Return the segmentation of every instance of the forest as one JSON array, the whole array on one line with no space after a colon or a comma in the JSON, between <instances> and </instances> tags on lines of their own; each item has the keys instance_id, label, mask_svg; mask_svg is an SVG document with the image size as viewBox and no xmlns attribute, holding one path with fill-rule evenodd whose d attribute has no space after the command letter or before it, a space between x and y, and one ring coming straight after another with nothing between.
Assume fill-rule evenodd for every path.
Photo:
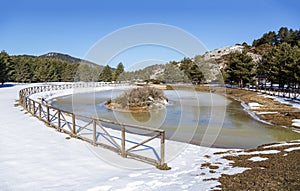
<instances>
[{"instance_id":1,"label":"forest","mask_svg":"<svg viewBox=\"0 0 300 191\"><path fill-rule=\"evenodd\" d=\"M227 56L226 67L222 70L225 82L239 85L239 87L243 87L248 83L258 85L256 80L259 78L264 79L273 86L274 84L278 85L280 89L299 88L300 80L300 31L298 30L287 29L286 27L281 27L277 33L273 31L266 33L260 38L253 41L252 47L245 45L243 52L236 52L232 53ZM249 52L255 53L261 55L261 59L255 62L249 54ZM265 84L261 84L261 86L265 86Z\"/></svg>"},{"instance_id":2,"label":"forest","mask_svg":"<svg viewBox=\"0 0 300 191\"><path fill-rule=\"evenodd\" d=\"M85 62L79 62L69 61L57 58L49 58L41 56L29 56L25 55L19 56L11 56L3 50L0 54L0 83L11 82L27 83L44 82L62 82L85 81L102 81L109 82L117 79L120 74L124 71L124 67L122 63L119 63L117 69L114 69L107 65L105 67L98 65Z\"/></svg>"}]
</instances>

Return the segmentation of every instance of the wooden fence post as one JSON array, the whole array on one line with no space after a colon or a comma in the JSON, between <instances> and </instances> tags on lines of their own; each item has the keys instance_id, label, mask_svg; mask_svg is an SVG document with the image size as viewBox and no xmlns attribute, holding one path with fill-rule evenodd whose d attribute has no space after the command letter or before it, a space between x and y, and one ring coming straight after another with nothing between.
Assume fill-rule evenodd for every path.
<instances>
[{"instance_id":1,"label":"wooden fence post","mask_svg":"<svg viewBox=\"0 0 300 191\"><path fill-rule=\"evenodd\" d=\"M24 96L24 108L26 111L27 107L27 99L25 95Z\"/></svg>"},{"instance_id":2,"label":"wooden fence post","mask_svg":"<svg viewBox=\"0 0 300 191\"><path fill-rule=\"evenodd\" d=\"M39 118L41 121L41 114L42 110L41 112L42 106L41 108L41 104L40 102L38 106L39 114Z\"/></svg>"},{"instance_id":3,"label":"wooden fence post","mask_svg":"<svg viewBox=\"0 0 300 191\"><path fill-rule=\"evenodd\" d=\"M93 120L93 144L96 145L97 138L96 135L96 122L97 121Z\"/></svg>"},{"instance_id":4,"label":"wooden fence post","mask_svg":"<svg viewBox=\"0 0 300 191\"><path fill-rule=\"evenodd\" d=\"M121 132L122 136L121 134L122 138L122 139L121 142L122 140L121 145L121 156L125 158L127 157L125 145L125 129L124 125L122 125Z\"/></svg>"},{"instance_id":5,"label":"wooden fence post","mask_svg":"<svg viewBox=\"0 0 300 191\"><path fill-rule=\"evenodd\" d=\"M58 127L57 129L60 133L61 125L61 117L60 119L61 115L61 111L59 109L57 112L58 124L57 128Z\"/></svg>"},{"instance_id":6,"label":"wooden fence post","mask_svg":"<svg viewBox=\"0 0 300 191\"><path fill-rule=\"evenodd\" d=\"M160 165L163 165L165 162L165 132L161 132L161 156Z\"/></svg>"},{"instance_id":7,"label":"wooden fence post","mask_svg":"<svg viewBox=\"0 0 300 191\"><path fill-rule=\"evenodd\" d=\"M28 97L26 100L27 103L26 107L27 105L26 109L29 113L30 111L30 101Z\"/></svg>"},{"instance_id":8,"label":"wooden fence post","mask_svg":"<svg viewBox=\"0 0 300 191\"><path fill-rule=\"evenodd\" d=\"M35 101L33 101L32 114L35 115Z\"/></svg>"},{"instance_id":9,"label":"wooden fence post","mask_svg":"<svg viewBox=\"0 0 300 191\"><path fill-rule=\"evenodd\" d=\"M72 133L75 137L76 133L76 125L75 118L75 114L72 114L72 128L73 126L72 131Z\"/></svg>"},{"instance_id":10,"label":"wooden fence post","mask_svg":"<svg viewBox=\"0 0 300 191\"><path fill-rule=\"evenodd\" d=\"M47 122L51 123L50 122L50 110L48 105L46 105L47 111Z\"/></svg>"}]
</instances>

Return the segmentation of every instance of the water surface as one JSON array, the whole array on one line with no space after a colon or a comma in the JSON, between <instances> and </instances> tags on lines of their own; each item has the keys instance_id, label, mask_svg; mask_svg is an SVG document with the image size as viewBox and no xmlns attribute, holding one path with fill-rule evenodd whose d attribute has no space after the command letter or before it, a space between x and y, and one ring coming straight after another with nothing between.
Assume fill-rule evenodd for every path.
<instances>
[{"instance_id":1,"label":"water surface","mask_svg":"<svg viewBox=\"0 0 300 191\"><path fill-rule=\"evenodd\" d=\"M169 100L169 104L163 110L140 113L120 112L107 109L104 104L107 99L121 94L122 90L110 90L93 93L85 93L72 95L58 98L52 101L53 106L69 111L90 116L95 116L125 123L141 125L165 130L167 138L174 140L188 142L199 145L227 148L252 148L262 144L283 141L287 141L300 139L300 134L294 132L290 130L281 127L271 126L260 122L252 118L244 109L239 102L227 98L221 95L205 92L198 92L187 90L166 90L165 93Z\"/></svg>"}]
</instances>

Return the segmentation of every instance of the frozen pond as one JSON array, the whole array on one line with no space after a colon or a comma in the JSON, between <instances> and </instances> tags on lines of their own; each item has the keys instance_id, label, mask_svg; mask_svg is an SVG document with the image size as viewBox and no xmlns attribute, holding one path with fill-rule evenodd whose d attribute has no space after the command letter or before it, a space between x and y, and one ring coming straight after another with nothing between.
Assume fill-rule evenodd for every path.
<instances>
[{"instance_id":1,"label":"frozen pond","mask_svg":"<svg viewBox=\"0 0 300 191\"><path fill-rule=\"evenodd\" d=\"M141 113L120 112L108 110L104 105L105 101L122 93L122 90L110 90L93 93L84 93L71 95L58 98L52 101L52 105L65 110L90 116L94 116L114 120L125 123L142 125L166 130L167 139L193 143L199 145L226 148L252 148L262 144L283 141L295 140L300 138L300 134L296 133L284 128L267 125L253 119L244 109L239 102L229 99L221 95L205 92L198 92L187 90L168 90L164 91L169 100L169 104L163 110Z\"/></svg>"}]
</instances>

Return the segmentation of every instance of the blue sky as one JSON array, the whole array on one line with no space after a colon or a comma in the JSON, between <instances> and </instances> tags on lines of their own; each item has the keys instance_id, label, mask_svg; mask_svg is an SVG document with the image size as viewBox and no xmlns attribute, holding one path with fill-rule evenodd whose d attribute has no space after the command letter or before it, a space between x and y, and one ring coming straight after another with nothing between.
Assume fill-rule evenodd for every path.
<instances>
[{"instance_id":1,"label":"blue sky","mask_svg":"<svg viewBox=\"0 0 300 191\"><path fill-rule=\"evenodd\" d=\"M0 22L1 26L0 35L0 49L4 50L13 55L18 54L23 54L40 55L51 51L69 54L78 57L83 58L91 47L100 39L106 35L118 29L131 25L146 23L159 23L176 26L188 32L198 38L209 50L245 42L251 44L253 39L261 37L263 33L273 30L276 31L283 26L299 30L300 26L300 1L296 0L250 0L246 1L238 0L231 0L225 1L219 0L199 1L201 0L170 1L154 0L148 1L136 0L118 1L114 0L104 1L89 0L81 1L65 1L61 0L41 1L28 0L24 1L13 0L1 2ZM170 60L178 58L170 55Z\"/></svg>"}]
</instances>

